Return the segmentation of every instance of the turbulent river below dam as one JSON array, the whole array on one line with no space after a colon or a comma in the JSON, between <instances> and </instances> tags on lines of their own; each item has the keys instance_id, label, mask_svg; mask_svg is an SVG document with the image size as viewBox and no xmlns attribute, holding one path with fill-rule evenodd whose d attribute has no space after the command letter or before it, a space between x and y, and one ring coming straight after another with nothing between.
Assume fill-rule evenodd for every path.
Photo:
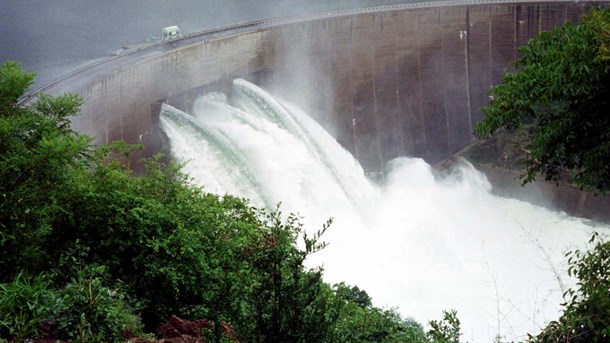
<instances>
[{"instance_id":1,"label":"turbulent river below dam","mask_svg":"<svg viewBox=\"0 0 610 343\"><path fill-rule=\"evenodd\" d=\"M324 265L326 282L335 283L343 281L366 290L377 307L397 307L402 315L413 318L424 324L433 319L441 319L443 310L456 309L462 324L463 339L472 342L491 342L498 334L506 340L525 338L526 333L537 333L548 321L559 318L563 291L576 282L567 277L564 253L571 249L584 248L593 231L608 233L607 227L520 201L491 195L491 186L483 174L464 161L458 163L448 175L440 176L420 158L401 157L388 162L386 177L380 181L369 180L355 158L305 112L243 80L235 80L230 95L211 93L201 96L194 104L192 113L186 113L167 105L161 107L160 125L168 140L172 158L186 162L184 170L208 192L246 197L256 206L272 209L280 202L283 213L300 213L307 231L316 232L329 217L335 221L322 239L330 244L310 259L309 266Z\"/></svg>"}]
</instances>

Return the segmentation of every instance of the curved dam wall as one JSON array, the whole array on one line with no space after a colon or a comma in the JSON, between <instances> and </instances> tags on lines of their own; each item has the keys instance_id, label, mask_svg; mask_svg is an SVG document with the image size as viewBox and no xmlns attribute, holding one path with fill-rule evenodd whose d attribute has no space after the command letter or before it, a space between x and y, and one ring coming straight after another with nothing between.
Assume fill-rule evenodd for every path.
<instances>
[{"instance_id":1,"label":"curved dam wall","mask_svg":"<svg viewBox=\"0 0 610 343\"><path fill-rule=\"evenodd\" d=\"M473 141L473 126L483 118L479 108L488 102L488 89L499 82L503 73L517 56L517 49L540 31L549 30L568 21L576 22L586 10L587 3L562 1L546 2L486 2L465 1L386 7L378 9L337 12L261 22L200 34L132 52L79 73L49 89L50 93L77 92L85 98L81 116L73 123L77 129L96 136L101 143L121 138L132 143L144 143L150 151L160 149L157 119L159 104L164 101L188 111L196 97L210 90L229 91L232 78L243 77L303 107L332 132L340 143L354 154L369 173L383 172L386 161L399 156L418 156L434 163L448 157ZM598 201L599 197L584 197L579 192L558 196L563 199L573 199L579 204L567 207L588 208L587 201Z\"/></svg>"}]
</instances>

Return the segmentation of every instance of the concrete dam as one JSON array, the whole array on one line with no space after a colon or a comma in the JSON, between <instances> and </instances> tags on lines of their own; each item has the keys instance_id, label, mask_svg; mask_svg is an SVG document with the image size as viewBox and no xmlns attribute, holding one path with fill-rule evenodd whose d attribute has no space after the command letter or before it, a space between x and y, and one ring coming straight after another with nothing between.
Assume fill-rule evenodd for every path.
<instances>
[{"instance_id":1,"label":"concrete dam","mask_svg":"<svg viewBox=\"0 0 610 343\"><path fill-rule=\"evenodd\" d=\"M102 143L122 139L130 143L143 143L147 148L145 155L162 147L158 127L158 116L162 102L189 112L195 99L203 93L216 90L230 92L231 81L236 78L244 78L315 114L315 119L332 133L339 143L353 154L368 173L382 173L387 161L399 156L421 157L432 164L448 157L473 141L473 126L483 118L479 108L489 101L488 89L500 82L503 73L517 56L517 49L540 31L549 30L568 21L577 22L589 3L569 1L470 1L466 0L399 5L324 13L250 23L188 35L175 40L142 45L79 70L44 88L45 93L58 94L68 91L83 95L82 115L73 122L77 130L94 136ZM556 196L561 207L580 215L589 216L604 209L599 198L567 190Z\"/></svg>"}]
</instances>

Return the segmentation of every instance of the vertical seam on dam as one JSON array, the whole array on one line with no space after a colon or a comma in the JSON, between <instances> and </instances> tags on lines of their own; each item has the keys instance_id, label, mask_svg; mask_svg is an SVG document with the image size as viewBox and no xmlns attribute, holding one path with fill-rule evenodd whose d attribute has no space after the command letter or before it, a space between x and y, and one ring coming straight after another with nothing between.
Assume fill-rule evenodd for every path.
<instances>
[{"instance_id":1,"label":"vertical seam on dam","mask_svg":"<svg viewBox=\"0 0 610 343\"><path fill-rule=\"evenodd\" d=\"M470 82L470 72L471 72L469 56L470 36L470 8L466 8L466 35L464 44L465 56L465 61L466 75L465 73L466 81L467 102L468 114L468 123L469 131L473 134L472 117L472 102L470 88L471 87Z\"/></svg>"}]
</instances>

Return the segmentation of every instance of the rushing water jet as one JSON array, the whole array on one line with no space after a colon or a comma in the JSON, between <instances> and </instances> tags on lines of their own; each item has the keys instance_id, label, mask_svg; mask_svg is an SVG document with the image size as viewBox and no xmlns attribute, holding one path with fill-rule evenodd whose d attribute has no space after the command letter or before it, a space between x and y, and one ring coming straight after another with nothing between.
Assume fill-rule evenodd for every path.
<instances>
[{"instance_id":1,"label":"rushing water jet","mask_svg":"<svg viewBox=\"0 0 610 343\"><path fill-rule=\"evenodd\" d=\"M423 322L440 317L442 309L456 309L462 322L464 338L474 342L490 342L497 335L510 339L524 338L525 333L536 333L547 322L558 317L564 284L571 285L565 274L564 252L569 248L583 247L593 230L608 230L590 223L520 201L492 196L491 186L483 175L466 162L459 163L448 176L438 177L422 159L403 157L389 162L387 179L380 183L370 182L355 159L315 122L300 110L268 94L256 86L236 79L230 99L219 93L206 94L196 101L192 115L166 105L161 108L160 125L168 137L173 158L188 162L184 169L209 191L247 197L257 206L271 207L281 201L284 211L301 213L309 230L315 230L330 216L336 220L324 239L331 244L309 263L324 264L326 280L330 282L344 281L366 289L379 306L398 306L401 313Z\"/></svg>"}]
</instances>

